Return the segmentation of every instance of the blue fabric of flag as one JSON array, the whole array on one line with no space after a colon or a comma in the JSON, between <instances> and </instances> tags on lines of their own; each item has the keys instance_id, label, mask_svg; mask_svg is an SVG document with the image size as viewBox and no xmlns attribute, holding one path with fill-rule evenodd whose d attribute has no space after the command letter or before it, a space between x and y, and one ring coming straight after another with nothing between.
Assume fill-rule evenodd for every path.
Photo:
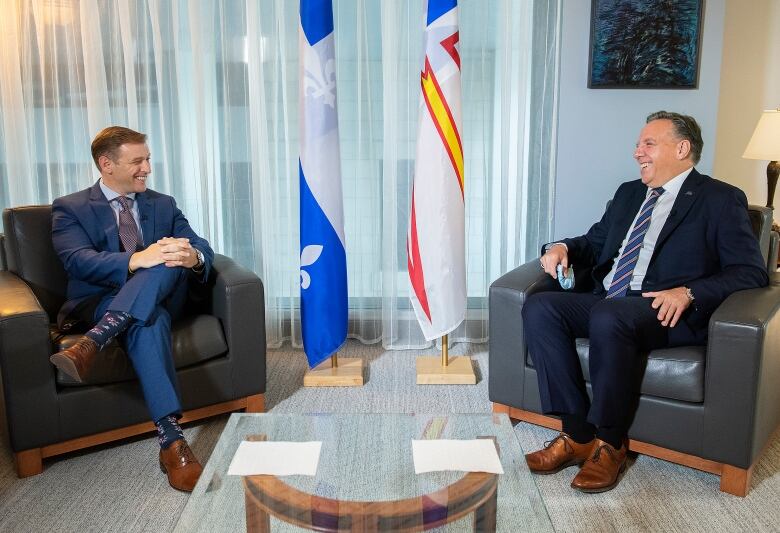
<instances>
[{"instance_id":1,"label":"blue fabric of flag","mask_svg":"<svg viewBox=\"0 0 780 533\"><path fill-rule=\"evenodd\" d=\"M301 148L299 164L300 192L300 239L301 323L304 349L310 367L314 367L338 351L346 339L348 311L347 274L344 240L340 158L336 104L335 55L332 6L331 0L302 0L300 4L300 60L301 64L300 93L300 140Z\"/></svg>"},{"instance_id":2,"label":"blue fabric of flag","mask_svg":"<svg viewBox=\"0 0 780 533\"><path fill-rule=\"evenodd\" d=\"M428 0L426 25L429 25L445 13L457 6L457 0Z\"/></svg>"},{"instance_id":3,"label":"blue fabric of flag","mask_svg":"<svg viewBox=\"0 0 780 533\"><path fill-rule=\"evenodd\" d=\"M300 5L300 13L301 25L308 42L312 46L334 31L332 5L331 0L301 0Z\"/></svg>"}]
</instances>

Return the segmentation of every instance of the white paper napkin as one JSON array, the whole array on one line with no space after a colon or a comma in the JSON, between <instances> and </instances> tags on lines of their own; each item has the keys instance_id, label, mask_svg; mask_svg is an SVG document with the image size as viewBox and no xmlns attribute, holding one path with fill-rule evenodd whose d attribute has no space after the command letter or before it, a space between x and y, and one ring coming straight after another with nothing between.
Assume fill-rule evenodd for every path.
<instances>
[{"instance_id":1,"label":"white paper napkin","mask_svg":"<svg viewBox=\"0 0 780 533\"><path fill-rule=\"evenodd\" d=\"M442 440L412 440L412 447L415 470L417 474L436 471L486 472L500 474L504 473L494 442L490 439L456 440Z\"/></svg>"},{"instance_id":2,"label":"white paper napkin","mask_svg":"<svg viewBox=\"0 0 780 533\"><path fill-rule=\"evenodd\" d=\"M239 446L232 460L228 470L228 475L256 475L265 474L281 476L292 475L305 475L312 476L316 474L322 442L317 441L307 442L253 441L242 441Z\"/></svg>"}]
</instances>

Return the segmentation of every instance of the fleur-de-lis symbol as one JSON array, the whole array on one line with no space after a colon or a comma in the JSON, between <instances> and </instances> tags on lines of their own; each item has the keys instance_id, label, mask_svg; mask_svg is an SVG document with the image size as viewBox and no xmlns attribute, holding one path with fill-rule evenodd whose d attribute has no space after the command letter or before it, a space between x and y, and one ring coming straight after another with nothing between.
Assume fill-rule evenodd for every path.
<instances>
[{"instance_id":1,"label":"fleur-de-lis symbol","mask_svg":"<svg viewBox=\"0 0 780 533\"><path fill-rule=\"evenodd\" d=\"M335 108L336 97L335 92L336 88L335 67L335 62L332 58L327 60L323 68L319 55L313 49L309 48L307 52L306 64L313 67L305 70L304 88L305 92L316 99L323 98L326 105Z\"/></svg>"},{"instance_id":2,"label":"fleur-de-lis symbol","mask_svg":"<svg viewBox=\"0 0 780 533\"><path fill-rule=\"evenodd\" d=\"M323 247L322 245L306 245L301 253L300 260L300 265L301 289L307 289L311 283L311 278L309 274L303 267L313 264L321 255Z\"/></svg>"}]
</instances>

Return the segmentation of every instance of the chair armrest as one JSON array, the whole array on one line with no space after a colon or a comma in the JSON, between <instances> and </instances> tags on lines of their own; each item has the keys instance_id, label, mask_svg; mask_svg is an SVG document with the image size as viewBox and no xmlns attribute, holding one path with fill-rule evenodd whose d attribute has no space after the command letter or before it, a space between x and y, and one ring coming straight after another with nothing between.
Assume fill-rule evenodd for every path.
<instances>
[{"instance_id":1,"label":"chair armrest","mask_svg":"<svg viewBox=\"0 0 780 533\"><path fill-rule=\"evenodd\" d=\"M705 395L704 444L709 450L706 456L744 469L751 465L780 421L780 312L780 276L772 271L768 287L739 291L731 295L717 308L710 321L705 376Z\"/></svg>"},{"instance_id":2,"label":"chair armrest","mask_svg":"<svg viewBox=\"0 0 780 533\"><path fill-rule=\"evenodd\" d=\"M54 366L48 361L51 354L51 343L49 335L49 318L30 288L22 279L10 272L2 271L0 275L0 372L2 376L7 421L12 450L17 451L38 447L52 441L52 436L59 435L59 427Z\"/></svg>"},{"instance_id":3,"label":"chair armrest","mask_svg":"<svg viewBox=\"0 0 780 533\"><path fill-rule=\"evenodd\" d=\"M236 396L246 396L265 392L266 371L265 358L266 349L265 330L264 291L261 279L254 273L239 265L230 258L219 254L215 254L209 283L211 284L211 313L221 320L229 350L229 356L232 360L232 379Z\"/></svg>"},{"instance_id":4,"label":"chair armrest","mask_svg":"<svg viewBox=\"0 0 780 533\"><path fill-rule=\"evenodd\" d=\"M489 290L489 399L493 402L520 407L524 406L522 402L525 374L525 360L526 348L524 337L522 319L522 308L527 298L537 292L560 289L558 282L542 271L537 258L516 268L502 276L492 283Z\"/></svg>"}]
</instances>

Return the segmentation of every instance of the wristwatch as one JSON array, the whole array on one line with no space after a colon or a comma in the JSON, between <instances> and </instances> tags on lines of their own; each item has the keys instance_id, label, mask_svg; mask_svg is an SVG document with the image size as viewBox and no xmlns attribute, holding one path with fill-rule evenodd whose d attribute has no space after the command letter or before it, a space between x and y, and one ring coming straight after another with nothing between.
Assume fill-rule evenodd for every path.
<instances>
[{"instance_id":1,"label":"wristwatch","mask_svg":"<svg viewBox=\"0 0 780 533\"><path fill-rule=\"evenodd\" d=\"M197 255L197 264L191 268L195 272L200 272L202 271L205 264L205 261L203 253L199 250L195 248L194 249Z\"/></svg>"},{"instance_id":2,"label":"wristwatch","mask_svg":"<svg viewBox=\"0 0 780 533\"><path fill-rule=\"evenodd\" d=\"M695 300L695 298L690 287L684 286L684 287L686 291L686 295L690 303L694 302Z\"/></svg>"}]
</instances>

